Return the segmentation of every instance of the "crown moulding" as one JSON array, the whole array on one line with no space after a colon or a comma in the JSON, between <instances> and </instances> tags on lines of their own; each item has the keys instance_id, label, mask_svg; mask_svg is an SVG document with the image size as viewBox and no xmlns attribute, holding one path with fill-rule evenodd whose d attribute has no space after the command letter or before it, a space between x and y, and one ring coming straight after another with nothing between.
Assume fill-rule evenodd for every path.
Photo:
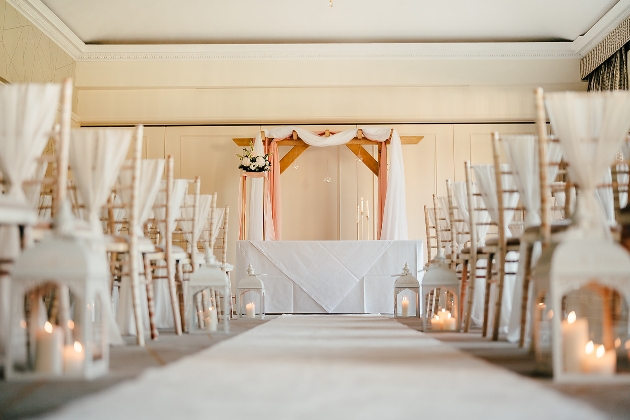
<instances>
[{"instance_id":1,"label":"crown moulding","mask_svg":"<svg viewBox=\"0 0 630 420\"><path fill-rule=\"evenodd\" d=\"M179 60L270 60L357 59L373 60L379 59L579 59L587 53L630 14L630 0L622 0L585 35L572 42L532 42L480 43L408 43L346 44L179 44L157 45L99 45L85 44L49 9L39 0L6 0L10 4L57 44L76 61Z\"/></svg>"}]
</instances>

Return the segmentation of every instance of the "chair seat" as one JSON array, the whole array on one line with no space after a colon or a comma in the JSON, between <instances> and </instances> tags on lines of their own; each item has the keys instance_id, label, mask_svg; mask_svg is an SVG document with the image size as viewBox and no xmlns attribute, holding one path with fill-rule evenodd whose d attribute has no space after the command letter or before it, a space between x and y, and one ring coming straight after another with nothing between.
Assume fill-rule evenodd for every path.
<instances>
[{"instance_id":1,"label":"chair seat","mask_svg":"<svg viewBox=\"0 0 630 420\"><path fill-rule=\"evenodd\" d=\"M35 225L38 219L37 213L26 203L18 203L4 195L0 195L0 225L16 225L18 226Z\"/></svg>"},{"instance_id":2,"label":"chair seat","mask_svg":"<svg viewBox=\"0 0 630 420\"><path fill-rule=\"evenodd\" d=\"M509 247L516 246L520 245L520 237L510 237L512 238L507 238L507 246ZM486 246L489 247L496 247L498 244L498 237L491 237L493 238L489 238L486 242Z\"/></svg>"},{"instance_id":3,"label":"chair seat","mask_svg":"<svg viewBox=\"0 0 630 420\"><path fill-rule=\"evenodd\" d=\"M129 242L130 238L129 235L105 235L104 238L106 250L109 252L127 252L129 248ZM146 253L155 252L156 247L149 238L143 237L138 237L138 251L141 253Z\"/></svg>"},{"instance_id":4,"label":"chair seat","mask_svg":"<svg viewBox=\"0 0 630 420\"><path fill-rule=\"evenodd\" d=\"M173 245L171 249L173 259L178 260L188 259L189 258L189 254L181 247L176 245ZM165 252L165 247L162 245L158 245L155 247L158 252Z\"/></svg>"}]
</instances>

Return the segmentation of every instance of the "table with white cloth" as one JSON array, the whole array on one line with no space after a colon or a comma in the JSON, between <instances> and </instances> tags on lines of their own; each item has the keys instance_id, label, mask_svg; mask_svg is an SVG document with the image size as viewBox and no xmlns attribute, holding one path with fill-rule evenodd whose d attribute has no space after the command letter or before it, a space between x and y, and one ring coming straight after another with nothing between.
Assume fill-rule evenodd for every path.
<instances>
[{"instance_id":1,"label":"table with white cloth","mask_svg":"<svg viewBox=\"0 0 630 420\"><path fill-rule=\"evenodd\" d=\"M267 313L393 313L393 288L396 277L391 276L401 272L406 262L414 275L421 279L424 262L423 243L419 240L387 240L359 241L237 241L236 264L232 279L234 293L239 280L246 276L247 266L251 263L257 273L266 274L262 278L265 288L265 308Z\"/></svg>"}]
</instances>

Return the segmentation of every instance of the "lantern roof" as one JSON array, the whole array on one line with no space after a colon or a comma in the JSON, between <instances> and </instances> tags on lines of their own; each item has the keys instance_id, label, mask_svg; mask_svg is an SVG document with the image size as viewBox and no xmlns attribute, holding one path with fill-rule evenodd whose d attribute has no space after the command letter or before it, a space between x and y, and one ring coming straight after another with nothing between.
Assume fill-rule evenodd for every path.
<instances>
[{"instance_id":1,"label":"lantern roof","mask_svg":"<svg viewBox=\"0 0 630 420\"><path fill-rule=\"evenodd\" d=\"M396 279L394 287L397 288L419 288L420 284L417 278L412 275L407 262L406 262L402 273L393 276L400 276Z\"/></svg>"},{"instance_id":2,"label":"lantern roof","mask_svg":"<svg viewBox=\"0 0 630 420\"><path fill-rule=\"evenodd\" d=\"M459 286L459 280L456 273L450 269L443 256L440 253L431 263L427 269L423 278L423 286L429 285L434 286Z\"/></svg>"},{"instance_id":3,"label":"lantern roof","mask_svg":"<svg viewBox=\"0 0 630 420\"><path fill-rule=\"evenodd\" d=\"M229 286L229 279L226 274L221 268L221 263L219 263L214 255L208 252L206 256L206 263L201 265L191 276L189 283L189 287L203 286L210 287L222 287Z\"/></svg>"},{"instance_id":4,"label":"lantern roof","mask_svg":"<svg viewBox=\"0 0 630 420\"><path fill-rule=\"evenodd\" d=\"M256 274L254 269L249 262L247 272L249 274L240 280L237 287L240 289L264 289L264 285L262 281L258 276L263 276L267 274Z\"/></svg>"}]
</instances>

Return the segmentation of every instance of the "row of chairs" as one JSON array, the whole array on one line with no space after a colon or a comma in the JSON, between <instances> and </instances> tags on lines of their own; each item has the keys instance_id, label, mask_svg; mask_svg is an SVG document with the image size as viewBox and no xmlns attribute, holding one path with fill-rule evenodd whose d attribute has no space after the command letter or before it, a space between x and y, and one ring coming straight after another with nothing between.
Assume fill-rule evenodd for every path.
<instances>
[{"instance_id":1,"label":"row of chairs","mask_svg":"<svg viewBox=\"0 0 630 420\"><path fill-rule=\"evenodd\" d=\"M54 223L64 211L64 202L70 202L76 220L72 224L73 235L84 237L102 248L110 263L113 308L121 332L135 334L138 345L144 345L144 327L148 317L151 339L159 336L156 310L169 311L172 327L177 335L188 330L187 319L187 280L208 257L217 253L223 268L229 275L231 267L227 262L227 248L229 207L217 208L217 194L201 194L201 181L199 177L192 180L174 178L173 156L163 159L141 159L143 127L127 128L86 128L70 129L72 81L68 78L62 85L15 85L3 90L0 100L5 102L5 111L9 106L26 108L49 107L47 118L26 122L32 142L26 143L17 135L5 135L0 146L0 168L5 193L0 201L0 226L20 227L21 244L3 252L0 262L3 274L9 275L20 248L28 247L50 233ZM50 132L31 132L38 127L52 127L60 97L61 103L60 123ZM47 86L51 97L46 104L33 104L41 86ZM168 308L156 308L156 288L168 294ZM20 173L8 161L11 157L22 160L23 169ZM231 316L231 310L219 316ZM51 306L56 302L52 298L47 304ZM25 197L19 197L22 189Z\"/></svg>"},{"instance_id":2,"label":"row of chairs","mask_svg":"<svg viewBox=\"0 0 630 420\"><path fill-rule=\"evenodd\" d=\"M526 343L527 322L531 313L530 287L533 267L540 253L540 244L548 244L553 236L562 235L569 225L579 191L568 175L568 163L564 160L558 139L547 134L545 107L542 89L536 90L537 135L501 135L495 132L492 137L493 165L473 165L465 161L465 182L446 182L447 196L436 198L434 207L425 206L425 217L429 262L438 250L438 236L451 265L461 279L461 301L466 303L460 306L464 332L469 331L474 318L481 319L482 336L487 336L491 326L493 340L498 340L501 325L507 328L506 321L510 318L505 312L505 299L511 300L513 296L504 296L506 278L516 275L513 308L520 320L518 327L509 329L509 334L517 334L521 347ZM608 174L598 187L597 191L602 211L610 224L612 234L620 238L618 224L621 209L627 205L628 193L630 147L627 142L620 151ZM479 294L478 287L485 289Z\"/></svg>"}]
</instances>

